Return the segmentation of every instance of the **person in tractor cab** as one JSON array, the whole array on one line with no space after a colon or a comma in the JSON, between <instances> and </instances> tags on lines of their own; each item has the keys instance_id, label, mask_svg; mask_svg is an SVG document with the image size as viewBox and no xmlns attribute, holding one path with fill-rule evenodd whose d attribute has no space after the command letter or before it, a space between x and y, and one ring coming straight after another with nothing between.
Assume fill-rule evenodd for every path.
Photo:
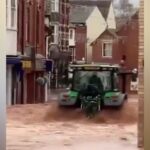
<instances>
[{"instance_id":1,"label":"person in tractor cab","mask_svg":"<svg viewBox=\"0 0 150 150\"><path fill-rule=\"evenodd\" d=\"M93 73L93 75L91 76L89 80L89 84L94 85L99 89L100 94L102 94L104 89L103 84L101 80L98 76L97 73Z\"/></svg>"}]
</instances>

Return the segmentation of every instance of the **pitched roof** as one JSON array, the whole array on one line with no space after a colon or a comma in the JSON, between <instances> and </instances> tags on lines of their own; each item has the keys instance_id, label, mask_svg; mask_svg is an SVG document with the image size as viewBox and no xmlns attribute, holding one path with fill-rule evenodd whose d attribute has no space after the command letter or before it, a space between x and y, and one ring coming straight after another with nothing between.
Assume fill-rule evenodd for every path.
<instances>
[{"instance_id":1,"label":"pitched roof","mask_svg":"<svg viewBox=\"0 0 150 150\"><path fill-rule=\"evenodd\" d=\"M69 17L70 23L85 23L87 19L94 9L94 7L86 6L72 5L70 11Z\"/></svg>"},{"instance_id":2,"label":"pitched roof","mask_svg":"<svg viewBox=\"0 0 150 150\"><path fill-rule=\"evenodd\" d=\"M118 36L116 32L116 29L107 29L109 33L111 33L116 39Z\"/></svg>"},{"instance_id":3,"label":"pitched roof","mask_svg":"<svg viewBox=\"0 0 150 150\"><path fill-rule=\"evenodd\" d=\"M99 35L91 44L92 46L95 42L96 41L98 40L96 39L100 39L102 35L107 34L105 33L109 34L108 33L114 37L115 39L119 37L118 36L115 29L105 29L107 30L103 30L105 31Z\"/></svg>"},{"instance_id":4,"label":"pitched roof","mask_svg":"<svg viewBox=\"0 0 150 150\"><path fill-rule=\"evenodd\" d=\"M107 17L108 15L111 2L111 0L70 0L70 4L84 5L89 6L97 6L102 14L102 16L105 18L103 19L107 19Z\"/></svg>"}]
</instances>

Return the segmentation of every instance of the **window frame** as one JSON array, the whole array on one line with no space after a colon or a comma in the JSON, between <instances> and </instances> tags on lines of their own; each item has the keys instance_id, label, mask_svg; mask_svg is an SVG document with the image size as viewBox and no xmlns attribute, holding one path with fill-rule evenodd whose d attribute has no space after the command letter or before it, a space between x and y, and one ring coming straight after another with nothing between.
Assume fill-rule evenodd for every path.
<instances>
[{"instance_id":1,"label":"window frame","mask_svg":"<svg viewBox=\"0 0 150 150\"><path fill-rule=\"evenodd\" d=\"M54 40L50 43L54 44L58 44L59 40L59 25L57 24L52 24L51 26L55 27L54 28L54 32L52 34Z\"/></svg>"},{"instance_id":2,"label":"window frame","mask_svg":"<svg viewBox=\"0 0 150 150\"><path fill-rule=\"evenodd\" d=\"M59 0L51 0L51 12L59 12Z\"/></svg>"},{"instance_id":3,"label":"window frame","mask_svg":"<svg viewBox=\"0 0 150 150\"><path fill-rule=\"evenodd\" d=\"M74 29L69 29L69 39L72 40L74 39ZM71 34L71 33L73 33ZM71 35L72 35L72 36Z\"/></svg>"},{"instance_id":4,"label":"window frame","mask_svg":"<svg viewBox=\"0 0 150 150\"><path fill-rule=\"evenodd\" d=\"M113 56L113 40L103 40L102 43L102 57L105 58L112 58ZM111 44L111 56L105 56L104 53L105 49L104 51L104 44Z\"/></svg>"},{"instance_id":5,"label":"window frame","mask_svg":"<svg viewBox=\"0 0 150 150\"><path fill-rule=\"evenodd\" d=\"M12 7L12 0L6 0L6 27L8 30L12 30L16 31L17 29L17 9L18 11L17 4L17 0L14 0L15 4L15 5L16 6ZM12 9L14 11L14 15L13 20L12 17ZM12 27L12 20L14 21L14 25Z\"/></svg>"}]
</instances>

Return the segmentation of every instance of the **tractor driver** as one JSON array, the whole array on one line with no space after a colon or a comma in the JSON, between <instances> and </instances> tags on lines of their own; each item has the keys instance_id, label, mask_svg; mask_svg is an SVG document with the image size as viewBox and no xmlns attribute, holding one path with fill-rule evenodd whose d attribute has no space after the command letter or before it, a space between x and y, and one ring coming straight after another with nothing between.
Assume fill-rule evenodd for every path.
<instances>
[{"instance_id":1,"label":"tractor driver","mask_svg":"<svg viewBox=\"0 0 150 150\"><path fill-rule=\"evenodd\" d=\"M98 77L97 72L94 72L92 76L91 76L89 80L89 84L91 84L97 86L98 90L99 88L100 93L103 93L104 88L102 82L100 78Z\"/></svg>"}]
</instances>

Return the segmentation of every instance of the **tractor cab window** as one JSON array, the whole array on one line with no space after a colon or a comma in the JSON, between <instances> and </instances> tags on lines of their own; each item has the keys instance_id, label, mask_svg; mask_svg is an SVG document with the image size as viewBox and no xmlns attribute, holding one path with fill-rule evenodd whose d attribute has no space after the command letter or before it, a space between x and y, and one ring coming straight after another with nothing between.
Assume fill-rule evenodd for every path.
<instances>
[{"instance_id":1,"label":"tractor cab window","mask_svg":"<svg viewBox=\"0 0 150 150\"><path fill-rule=\"evenodd\" d=\"M107 91L111 90L111 76L110 71L97 72L95 71L75 71L73 83L73 89L78 91L85 87L89 84L93 84L99 88L104 88L101 90Z\"/></svg>"},{"instance_id":2,"label":"tractor cab window","mask_svg":"<svg viewBox=\"0 0 150 150\"><path fill-rule=\"evenodd\" d=\"M114 86L114 90L117 91L119 90L119 78L117 73L114 73L113 80Z\"/></svg>"}]
</instances>

